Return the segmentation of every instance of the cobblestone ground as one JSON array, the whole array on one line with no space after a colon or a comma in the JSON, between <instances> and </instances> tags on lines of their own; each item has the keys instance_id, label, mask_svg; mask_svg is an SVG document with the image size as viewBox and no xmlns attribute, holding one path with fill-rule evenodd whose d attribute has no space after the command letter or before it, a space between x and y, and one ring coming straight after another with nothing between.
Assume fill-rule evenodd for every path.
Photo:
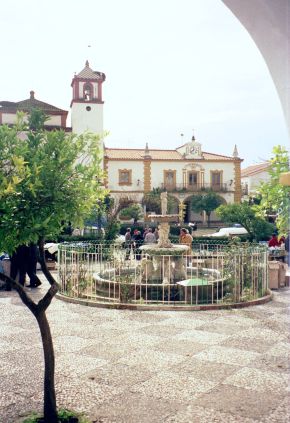
<instances>
[{"instance_id":1,"label":"cobblestone ground","mask_svg":"<svg viewBox=\"0 0 290 423\"><path fill-rule=\"evenodd\" d=\"M274 294L274 300L268 304L239 310L226 310L203 312L150 312L98 309L65 303L55 299L49 308L48 315L54 340L56 356L56 386L58 405L85 412L88 417L99 423L208 423L215 422L272 423L290 422L289 386L290 318L290 289L284 289ZM41 410L43 362L39 332L34 317L22 303L16 292L0 292L0 423L17 423L20 416L31 410ZM31 293L33 297L38 298L46 286Z\"/></svg>"}]
</instances>

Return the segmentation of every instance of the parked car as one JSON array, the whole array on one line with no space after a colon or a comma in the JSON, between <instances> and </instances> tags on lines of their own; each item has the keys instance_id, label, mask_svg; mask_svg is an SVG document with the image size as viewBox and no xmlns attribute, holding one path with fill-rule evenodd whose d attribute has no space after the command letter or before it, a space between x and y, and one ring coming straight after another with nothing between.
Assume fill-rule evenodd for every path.
<instances>
[{"instance_id":1,"label":"parked car","mask_svg":"<svg viewBox=\"0 0 290 423\"><path fill-rule=\"evenodd\" d=\"M205 236L212 237L227 237L234 236L247 235L248 233L248 232L244 227L240 226L241 227L229 227L221 228L216 232Z\"/></svg>"}]
</instances>

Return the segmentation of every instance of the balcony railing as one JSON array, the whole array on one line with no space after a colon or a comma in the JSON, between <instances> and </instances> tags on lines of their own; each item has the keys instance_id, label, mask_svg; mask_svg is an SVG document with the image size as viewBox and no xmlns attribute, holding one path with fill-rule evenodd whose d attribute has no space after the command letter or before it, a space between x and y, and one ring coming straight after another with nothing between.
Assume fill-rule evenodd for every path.
<instances>
[{"instance_id":1,"label":"balcony railing","mask_svg":"<svg viewBox=\"0 0 290 423\"><path fill-rule=\"evenodd\" d=\"M233 187L228 184L212 184L208 183L200 184L192 184L192 185L180 183L178 184L167 184L162 183L160 188L169 192L200 192L210 190L217 192L225 192L232 191Z\"/></svg>"}]
</instances>

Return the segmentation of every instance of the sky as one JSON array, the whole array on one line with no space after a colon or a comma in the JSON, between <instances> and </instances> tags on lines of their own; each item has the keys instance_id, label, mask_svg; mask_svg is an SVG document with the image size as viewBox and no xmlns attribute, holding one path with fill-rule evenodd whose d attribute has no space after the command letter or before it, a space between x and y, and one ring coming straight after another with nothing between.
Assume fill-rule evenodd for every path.
<instances>
[{"instance_id":1,"label":"sky","mask_svg":"<svg viewBox=\"0 0 290 423\"><path fill-rule=\"evenodd\" d=\"M9 0L1 3L0 25L2 38L1 57L0 100L19 101L28 98L30 90L34 90L37 99L69 111L72 93L70 84L74 74L80 72L88 58L91 69L106 73L106 80L103 85L104 113L104 127L109 133L105 141L107 148L144 148L147 141L150 148L173 149L190 140L194 131L195 138L202 144L202 150L218 154L232 155L236 143L238 148L239 156L244 159L242 167L262 162L270 158L273 146L280 144L288 147L288 134L278 96L266 65L258 49L245 29L220 0L48 0Z\"/></svg>"}]
</instances>

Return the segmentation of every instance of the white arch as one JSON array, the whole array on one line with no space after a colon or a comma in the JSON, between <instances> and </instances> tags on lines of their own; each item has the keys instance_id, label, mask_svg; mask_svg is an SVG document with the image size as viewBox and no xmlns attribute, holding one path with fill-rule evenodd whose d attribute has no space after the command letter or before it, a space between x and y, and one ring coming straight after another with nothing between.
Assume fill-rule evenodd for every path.
<instances>
[{"instance_id":1,"label":"white arch","mask_svg":"<svg viewBox=\"0 0 290 423\"><path fill-rule=\"evenodd\" d=\"M279 96L288 128L288 133L290 134L290 0L222 0L224 4L228 7L246 29L258 47L266 63L274 83Z\"/></svg>"}]
</instances>

